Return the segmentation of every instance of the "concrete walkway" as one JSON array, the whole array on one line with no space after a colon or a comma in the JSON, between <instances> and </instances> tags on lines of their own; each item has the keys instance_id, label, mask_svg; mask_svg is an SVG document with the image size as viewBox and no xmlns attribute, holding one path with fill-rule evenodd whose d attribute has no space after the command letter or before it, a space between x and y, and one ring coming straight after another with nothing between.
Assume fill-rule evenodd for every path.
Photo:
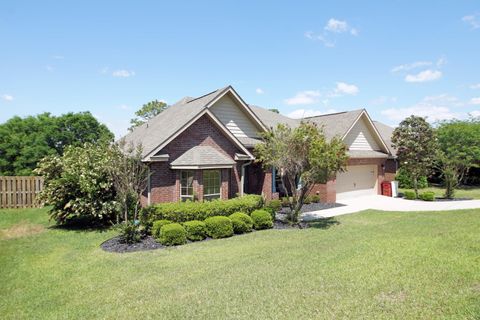
<instances>
[{"instance_id":1,"label":"concrete walkway","mask_svg":"<svg viewBox=\"0 0 480 320\"><path fill-rule=\"evenodd\" d=\"M310 219L332 217L356 212L364 210L371 209L386 211L440 211L466 209L480 208L480 200L445 201L432 202L407 200L400 198L394 198L377 195L370 195L341 200L337 201L340 203L344 205L344 206L316 211L307 212L302 215L306 220Z\"/></svg>"}]
</instances>

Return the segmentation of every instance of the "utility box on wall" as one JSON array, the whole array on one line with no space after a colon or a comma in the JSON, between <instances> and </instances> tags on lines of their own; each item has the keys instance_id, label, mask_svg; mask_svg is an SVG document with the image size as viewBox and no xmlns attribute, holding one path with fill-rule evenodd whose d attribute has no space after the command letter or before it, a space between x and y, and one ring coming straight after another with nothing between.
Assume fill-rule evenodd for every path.
<instances>
[{"instance_id":1,"label":"utility box on wall","mask_svg":"<svg viewBox=\"0 0 480 320\"><path fill-rule=\"evenodd\" d=\"M385 181L384 183L383 181L381 185L382 195L390 197L392 197L392 187L391 182L389 182Z\"/></svg>"}]
</instances>

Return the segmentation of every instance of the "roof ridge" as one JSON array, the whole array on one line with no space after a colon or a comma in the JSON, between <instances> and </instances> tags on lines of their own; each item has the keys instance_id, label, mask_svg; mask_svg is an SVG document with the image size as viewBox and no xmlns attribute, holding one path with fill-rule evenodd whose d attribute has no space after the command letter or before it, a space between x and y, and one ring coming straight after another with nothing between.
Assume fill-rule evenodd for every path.
<instances>
[{"instance_id":1,"label":"roof ridge","mask_svg":"<svg viewBox=\"0 0 480 320\"><path fill-rule=\"evenodd\" d=\"M208 93L198 97L194 98L193 99L188 101L187 103L189 103L200 99L212 94L223 91L231 86L225 86L227 87L220 88Z\"/></svg>"},{"instance_id":2,"label":"roof ridge","mask_svg":"<svg viewBox=\"0 0 480 320\"><path fill-rule=\"evenodd\" d=\"M365 110L365 108L361 108L361 109L350 110L337 112L324 114L313 116L301 118L304 119L309 119L322 117L341 114L352 112L356 112Z\"/></svg>"}]
</instances>

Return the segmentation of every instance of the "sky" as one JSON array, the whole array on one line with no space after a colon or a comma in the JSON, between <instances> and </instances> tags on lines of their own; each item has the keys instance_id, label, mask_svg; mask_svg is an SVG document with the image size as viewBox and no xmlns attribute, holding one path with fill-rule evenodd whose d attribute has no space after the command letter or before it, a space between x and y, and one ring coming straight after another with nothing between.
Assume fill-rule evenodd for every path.
<instances>
[{"instance_id":1,"label":"sky","mask_svg":"<svg viewBox=\"0 0 480 320\"><path fill-rule=\"evenodd\" d=\"M480 1L165 1L13 1L1 0L0 8L0 124L15 115L25 116L48 112L57 115L69 112L89 111L119 137L127 132L129 121L144 103L156 99L172 104L186 96L199 96L230 84L250 104L279 109L282 114L297 118L319 114L366 108L373 119L395 126L410 113L426 117L431 122L447 119L480 116Z\"/></svg>"}]
</instances>

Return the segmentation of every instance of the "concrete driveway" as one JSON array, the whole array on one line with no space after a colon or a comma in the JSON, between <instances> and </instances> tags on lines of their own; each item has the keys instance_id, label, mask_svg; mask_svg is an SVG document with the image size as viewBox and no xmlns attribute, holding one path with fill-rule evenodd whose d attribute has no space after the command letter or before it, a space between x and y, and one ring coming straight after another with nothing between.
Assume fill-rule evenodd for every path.
<instances>
[{"instance_id":1,"label":"concrete driveway","mask_svg":"<svg viewBox=\"0 0 480 320\"><path fill-rule=\"evenodd\" d=\"M371 209L386 211L440 211L466 209L480 208L480 200L445 201L431 202L407 200L400 198L395 198L378 195L371 195L367 196L362 196L338 201L345 206L303 213L303 218L307 220L310 219L332 217L356 212L364 210Z\"/></svg>"}]
</instances>

